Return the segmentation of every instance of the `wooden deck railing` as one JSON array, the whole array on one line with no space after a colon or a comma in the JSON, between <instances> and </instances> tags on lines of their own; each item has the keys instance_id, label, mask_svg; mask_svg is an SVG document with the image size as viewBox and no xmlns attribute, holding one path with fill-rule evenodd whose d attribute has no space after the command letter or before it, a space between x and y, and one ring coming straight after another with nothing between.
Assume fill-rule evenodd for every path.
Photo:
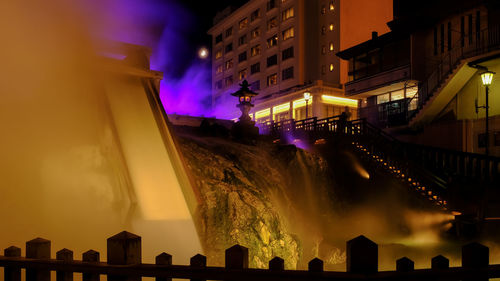
<instances>
[{"instance_id":1,"label":"wooden deck railing","mask_svg":"<svg viewBox=\"0 0 500 281\"><path fill-rule=\"evenodd\" d=\"M141 251L141 237L128 232L121 232L107 240L107 255L106 262L100 261L100 256L98 252L90 250L82 254L82 260L74 260L72 251L65 249L58 251L54 260L51 254L51 241L39 238L26 242L26 257L21 257L21 249L13 246L6 248L3 256L0 256L0 267L4 267L4 281L21 281L21 269L26 269L26 281L49 281L51 277L50 271L56 271L56 281L72 281L74 272L81 273L84 281L98 281L101 275L106 275L108 280L119 281L135 281L145 277L155 277L157 281L168 281L172 278L198 280L284 281L369 280L460 280L464 281L471 280L480 281L500 277L500 264L489 265L489 248L478 243L471 243L462 247L462 267L449 267L449 259L439 255L430 260L431 268L414 270L414 261L404 256L395 262L396 271L378 271L378 245L364 236L360 236L351 240L346 243L346 272L324 271L324 262L316 257L308 263L308 270L285 270L283 259L276 257L270 260L268 269L258 269L248 268L249 252L247 248L237 245L225 250L225 267L207 266L207 258L200 254L191 257L189 265L172 265L172 255L162 253L156 256L155 264L142 264Z\"/></svg>"}]
</instances>

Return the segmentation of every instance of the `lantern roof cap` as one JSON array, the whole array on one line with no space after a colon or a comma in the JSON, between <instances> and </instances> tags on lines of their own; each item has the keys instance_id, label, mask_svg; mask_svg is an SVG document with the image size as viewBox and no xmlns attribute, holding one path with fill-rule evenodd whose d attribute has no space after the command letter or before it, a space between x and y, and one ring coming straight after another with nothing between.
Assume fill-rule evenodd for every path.
<instances>
[{"instance_id":1,"label":"lantern roof cap","mask_svg":"<svg viewBox=\"0 0 500 281\"><path fill-rule=\"evenodd\" d=\"M245 80L240 84L238 84L242 87L239 90L231 94L231 95L236 97L249 96L256 96L259 94L255 92L254 92L249 89L249 84L247 80Z\"/></svg>"}]
</instances>

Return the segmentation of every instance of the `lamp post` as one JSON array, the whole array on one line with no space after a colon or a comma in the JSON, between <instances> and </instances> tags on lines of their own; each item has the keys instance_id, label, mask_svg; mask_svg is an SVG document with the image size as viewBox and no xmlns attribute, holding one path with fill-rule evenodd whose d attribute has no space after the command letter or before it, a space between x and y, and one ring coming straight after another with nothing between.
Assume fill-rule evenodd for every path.
<instances>
[{"instance_id":1,"label":"lamp post","mask_svg":"<svg viewBox=\"0 0 500 281\"><path fill-rule=\"evenodd\" d=\"M484 107L485 109L485 117L486 121L485 128L485 154L489 156L489 86L491 85L494 72L488 71L481 73L481 76L482 82L485 87L486 95L486 102Z\"/></svg>"},{"instance_id":2,"label":"lamp post","mask_svg":"<svg viewBox=\"0 0 500 281\"><path fill-rule=\"evenodd\" d=\"M305 92L304 95L304 99L306 103L306 118L304 119L308 119L308 103L311 97L311 94L309 92Z\"/></svg>"}]
</instances>

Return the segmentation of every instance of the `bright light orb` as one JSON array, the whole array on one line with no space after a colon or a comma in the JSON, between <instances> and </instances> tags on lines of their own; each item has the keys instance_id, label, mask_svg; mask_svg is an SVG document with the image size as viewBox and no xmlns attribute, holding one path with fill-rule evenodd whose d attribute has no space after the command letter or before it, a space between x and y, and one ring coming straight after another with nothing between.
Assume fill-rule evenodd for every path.
<instances>
[{"instance_id":1,"label":"bright light orb","mask_svg":"<svg viewBox=\"0 0 500 281\"><path fill-rule=\"evenodd\" d=\"M208 57L209 53L208 49L204 47L203 47L199 49L198 54L199 58L204 59L206 59Z\"/></svg>"}]
</instances>

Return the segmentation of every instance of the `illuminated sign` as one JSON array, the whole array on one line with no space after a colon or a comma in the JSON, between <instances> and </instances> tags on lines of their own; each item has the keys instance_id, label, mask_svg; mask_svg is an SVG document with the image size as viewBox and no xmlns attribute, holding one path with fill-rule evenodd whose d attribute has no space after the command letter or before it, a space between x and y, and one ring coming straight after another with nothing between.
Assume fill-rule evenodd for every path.
<instances>
[{"instance_id":1,"label":"illuminated sign","mask_svg":"<svg viewBox=\"0 0 500 281\"><path fill-rule=\"evenodd\" d=\"M335 105L352 107L358 108L358 102L357 100L339 97L324 95L322 95L322 99L324 103Z\"/></svg>"}]
</instances>

